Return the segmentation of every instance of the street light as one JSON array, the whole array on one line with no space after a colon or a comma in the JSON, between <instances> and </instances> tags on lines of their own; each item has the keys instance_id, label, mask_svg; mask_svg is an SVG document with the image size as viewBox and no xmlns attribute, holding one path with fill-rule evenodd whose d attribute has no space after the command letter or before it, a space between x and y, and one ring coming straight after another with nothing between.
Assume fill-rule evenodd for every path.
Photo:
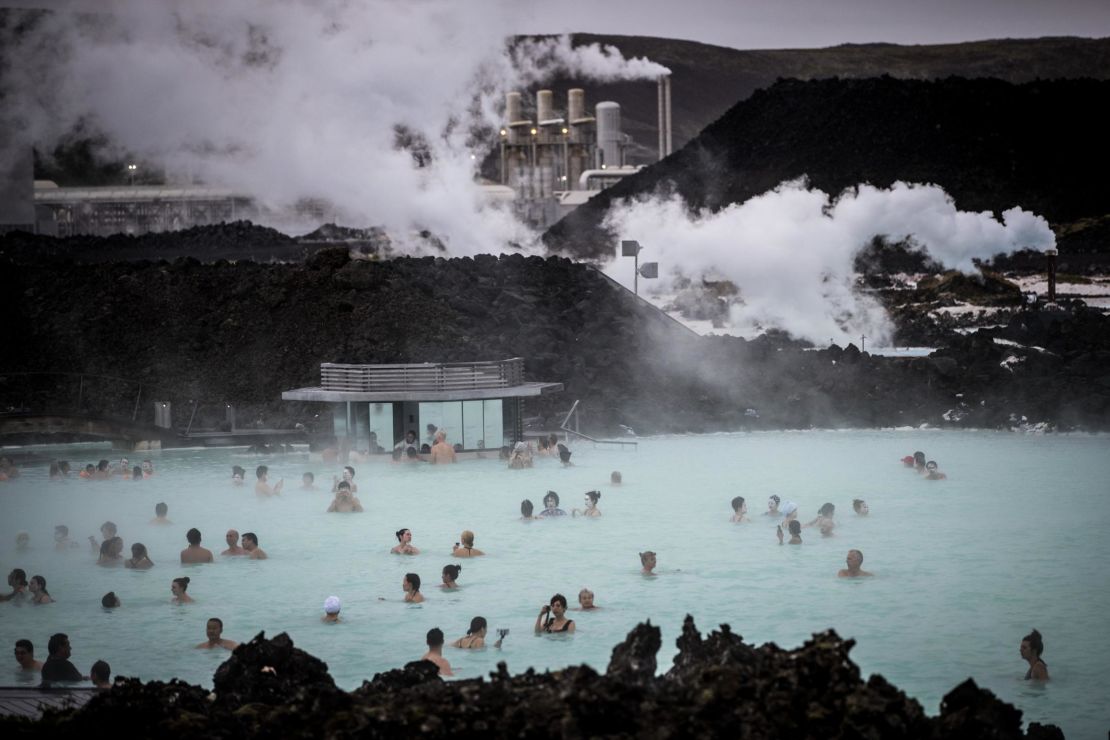
<instances>
[{"instance_id":1,"label":"street light","mask_svg":"<svg viewBox=\"0 0 1110 740\"><path fill-rule=\"evenodd\" d=\"M134 177L137 170L137 165L130 162L127 166L129 177L129 185L133 185Z\"/></svg>"},{"instance_id":2,"label":"street light","mask_svg":"<svg viewBox=\"0 0 1110 740\"><path fill-rule=\"evenodd\" d=\"M643 248L636 240L621 240L622 256L633 256L635 261L634 264L634 294L638 296L638 280L641 276L647 279L651 279L658 278L658 262L652 262L646 263L641 267L638 262L638 254Z\"/></svg>"}]
</instances>

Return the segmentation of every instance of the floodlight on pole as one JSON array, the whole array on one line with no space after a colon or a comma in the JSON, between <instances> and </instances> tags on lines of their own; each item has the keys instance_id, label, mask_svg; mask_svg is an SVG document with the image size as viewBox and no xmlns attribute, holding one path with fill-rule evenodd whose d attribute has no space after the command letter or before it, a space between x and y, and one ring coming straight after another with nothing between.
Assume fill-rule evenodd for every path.
<instances>
[{"instance_id":1,"label":"floodlight on pole","mask_svg":"<svg viewBox=\"0 0 1110 740\"><path fill-rule=\"evenodd\" d=\"M639 266L638 259L638 254L643 248L636 240L621 240L622 256L634 256L634 294L638 296L638 280L641 276L647 279L658 277L658 262L647 263L642 267Z\"/></svg>"}]
</instances>

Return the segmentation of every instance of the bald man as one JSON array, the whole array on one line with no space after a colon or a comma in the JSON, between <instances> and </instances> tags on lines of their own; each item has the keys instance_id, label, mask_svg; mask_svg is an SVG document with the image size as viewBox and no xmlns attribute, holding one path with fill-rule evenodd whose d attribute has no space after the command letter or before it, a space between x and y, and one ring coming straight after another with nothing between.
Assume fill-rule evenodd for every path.
<instances>
[{"instance_id":1,"label":"bald man","mask_svg":"<svg viewBox=\"0 0 1110 740\"><path fill-rule=\"evenodd\" d=\"M228 545L228 549L221 552L221 556L248 556L249 552L245 549L239 546L239 542L240 536L237 530L233 529L229 529L224 537Z\"/></svg>"},{"instance_id":2,"label":"bald man","mask_svg":"<svg viewBox=\"0 0 1110 740\"><path fill-rule=\"evenodd\" d=\"M873 575L872 573L862 570L861 567L863 560L863 556L861 551L856 549L850 549L846 558L847 569L841 569L838 573L838 577L848 578L869 577Z\"/></svg>"}]
</instances>

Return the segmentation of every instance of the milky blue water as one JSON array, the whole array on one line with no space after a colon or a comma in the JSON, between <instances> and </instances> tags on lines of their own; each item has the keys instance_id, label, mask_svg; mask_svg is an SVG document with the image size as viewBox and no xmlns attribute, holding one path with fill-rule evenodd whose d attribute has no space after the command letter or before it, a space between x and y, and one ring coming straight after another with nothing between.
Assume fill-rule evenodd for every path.
<instances>
[{"instance_id":1,"label":"milky blue water","mask_svg":"<svg viewBox=\"0 0 1110 740\"><path fill-rule=\"evenodd\" d=\"M44 465L0 486L0 570L18 567L44 576L57 603L38 607L0 604L0 637L6 646L27 636L43 659L49 634L63 630L72 638L74 662L84 672L101 657L119 674L162 680L175 676L206 686L225 653L195 650L209 615L223 618L229 639L248 640L259 631L290 633L297 645L324 659L339 684L350 689L374 674L422 656L426 630L438 625L451 641L463 635L475 614L511 631L503 650L445 651L459 676L483 676L504 659L512 672L586 662L603 671L613 648L638 621L649 618L664 629L659 669L668 668L684 614L692 613L703 632L725 621L750 642L798 646L814 632L831 627L858 642L851 655L866 675L878 671L936 714L942 695L969 676L1024 711L1026 720L1059 723L1070 737L1104 737L1110 722L1104 677L1110 667L1110 438L977 432L853 431L690 436L642 440L636 452L574 445L574 468L543 458L531 470L509 471L494 459L442 467L365 463L356 467L365 514L326 514L330 492L298 490L302 472L313 471L322 490L339 469L306 454L261 459L228 449L154 452L157 476L144 482L48 482ZM157 567L145 572L97 567L87 545L59 554L52 547L53 525L64 522L81 542L106 519L114 520L126 544L145 542ZM825 539L809 528L800 547L778 546L773 520L760 515L771 492L799 503L804 522L827 500L837 505L835 536ZM177 564L186 529L195 525L218 553L228 527L257 532L268 561L224 560L204 567ZM531 630L539 607L558 591L572 600L584 585L594 590L600 611L571 614L579 628L573 637L534 637ZM585 490L601 490L600 519L520 522L520 499L540 500L548 488L560 492L565 509L582 505ZM249 487L230 486L230 465L252 468L262 462L288 483L281 498L260 501ZM1051 683L1039 688L1021 680L1027 667L1018 655L1020 638L1036 626L1044 635ZM901 467L899 458L918 449L938 460L950 479L932 483ZM875 579L852 582L835 577L849 548L860 548ZM449 554L462 529L473 529L486 558L458 562ZM422 576L427 602L416 607L402 602L401 577L410 570ZM436 587L444 564L462 562L461 590L445 593ZM411 527L420 556L388 554L400 527ZM170 579L188 574L193 605L170 605ZM343 600L341 625L321 624L322 602L331 593ZM640 576L638 551L658 551L659 577ZM746 496L752 523L731 524L730 498ZM158 501L169 503L171 528L148 524ZM78 464L108 456L97 449L57 453ZM122 598L122 609L103 610L99 598L112 589ZM31 533L31 550L16 552L13 540L20 529ZM872 515L856 517L850 501L866 498ZM624 486L608 485L613 469L623 472ZM4 684L21 680L9 666L0 676Z\"/></svg>"}]
</instances>

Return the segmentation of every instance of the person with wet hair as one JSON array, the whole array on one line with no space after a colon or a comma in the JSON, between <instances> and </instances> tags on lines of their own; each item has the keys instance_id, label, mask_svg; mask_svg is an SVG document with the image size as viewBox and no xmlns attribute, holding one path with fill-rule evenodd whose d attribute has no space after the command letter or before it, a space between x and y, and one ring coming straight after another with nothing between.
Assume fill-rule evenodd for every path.
<instances>
[{"instance_id":1,"label":"person with wet hair","mask_svg":"<svg viewBox=\"0 0 1110 740\"><path fill-rule=\"evenodd\" d=\"M641 575L648 576L655 576L654 570L657 565L657 556L655 552L650 550L648 551L640 552L639 555L642 567Z\"/></svg>"},{"instance_id":2,"label":"person with wet hair","mask_svg":"<svg viewBox=\"0 0 1110 740\"><path fill-rule=\"evenodd\" d=\"M99 480L106 480L110 478L112 474L109 460L105 459L101 459L97 465L92 478Z\"/></svg>"},{"instance_id":3,"label":"person with wet hair","mask_svg":"<svg viewBox=\"0 0 1110 740\"><path fill-rule=\"evenodd\" d=\"M585 611L600 609L594 602L595 598L594 593L589 588L584 588L579 591L578 598L579 606L576 610Z\"/></svg>"},{"instance_id":4,"label":"person with wet hair","mask_svg":"<svg viewBox=\"0 0 1110 740\"><path fill-rule=\"evenodd\" d=\"M530 500L526 499L521 502L520 510L521 512L521 520L526 521L530 521L538 518L533 515L534 507L533 503Z\"/></svg>"},{"instance_id":5,"label":"person with wet hair","mask_svg":"<svg viewBox=\"0 0 1110 740\"><path fill-rule=\"evenodd\" d=\"M257 560L268 559L268 554L258 546L258 539L256 534L252 532L247 532L242 535L242 547L247 551L249 559Z\"/></svg>"},{"instance_id":6,"label":"person with wet hair","mask_svg":"<svg viewBox=\"0 0 1110 740\"><path fill-rule=\"evenodd\" d=\"M131 548L132 556L130 559L126 560L124 564L126 568L143 570L153 568L154 562L150 559L145 545L141 543L134 543Z\"/></svg>"},{"instance_id":7,"label":"person with wet hair","mask_svg":"<svg viewBox=\"0 0 1110 740\"><path fill-rule=\"evenodd\" d=\"M559 459L564 467L569 467L574 465L571 461L572 453L566 445L562 443L558 443L557 447Z\"/></svg>"},{"instance_id":8,"label":"person with wet hair","mask_svg":"<svg viewBox=\"0 0 1110 740\"><path fill-rule=\"evenodd\" d=\"M543 498L544 508L537 516L546 518L553 517L565 516L566 512L559 508L560 500L558 494L554 491L549 490Z\"/></svg>"},{"instance_id":9,"label":"person with wet hair","mask_svg":"<svg viewBox=\"0 0 1110 740\"><path fill-rule=\"evenodd\" d=\"M315 478L313 472L305 472L302 476L302 485L301 489L310 491L315 490L314 481Z\"/></svg>"},{"instance_id":10,"label":"person with wet hair","mask_svg":"<svg viewBox=\"0 0 1110 740\"><path fill-rule=\"evenodd\" d=\"M601 513L597 505L601 495L600 491L594 490L585 492L585 508L580 510L576 508L572 509L572 516L576 517L580 515L584 517L600 517Z\"/></svg>"},{"instance_id":11,"label":"person with wet hair","mask_svg":"<svg viewBox=\"0 0 1110 740\"><path fill-rule=\"evenodd\" d=\"M153 525L168 525L173 523L167 518L168 510L168 505L163 502L158 502L155 507L155 516L149 523Z\"/></svg>"},{"instance_id":12,"label":"person with wet hair","mask_svg":"<svg viewBox=\"0 0 1110 740\"><path fill-rule=\"evenodd\" d=\"M852 549L848 551L846 559L846 568L838 571L838 577L846 578L869 577L873 575L872 573L861 569L863 559L863 555L861 551L857 549Z\"/></svg>"},{"instance_id":13,"label":"person with wet hair","mask_svg":"<svg viewBox=\"0 0 1110 740\"><path fill-rule=\"evenodd\" d=\"M352 494L350 483L346 479L338 482L335 492L335 496L333 500L326 511L329 513L360 513L364 511L360 501L357 497Z\"/></svg>"},{"instance_id":14,"label":"person with wet hair","mask_svg":"<svg viewBox=\"0 0 1110 740\"><path fill-rule=\"evenodd\" d=\"M422 603L425 599L420 591L421 585L421 580L418 574L412 573L407 573L403 578L402 586L404 593L404 601L407 603Z\"/></svg>"},{"instance_id":15,"label":"person with wet hair","mask_svg":"<svg viewBox=\"0 0 1110 740\"><path fill-rule=\"evenodd\" d=\"M445 639L442 631L438 628L433 628L427 632L426 643L428 647L428 651L420 659L429 661L436 665L440 676L454 676L449 662L442 656L442 650Z\"/></svg>"},{"instance_id":16,"label":"person with wet hair","mask_svg":"<svg viewBox=\"0 0 1110 740\"><path fill-rule=\"evenodd\" d=\"M394 447L394 451L399 451L403 457L409 449L416 451L418 451L418 446L417 435L415 431L411 429L406 432L403 440L397 443Z\"/></svg>"},{"instance_id":17,"label":"person with wet hair","mask_svg":"<svg viewBox=\"0 0 1110 740\"><path fill-rule=\"evenodd\" d=\"M480 616L475 616L472 620L465 636L458 639L451 644L452 647L463 649L477 649L485 647L484 638L487 632L487 622L485 618Z\"/></svg>"},{"instance_id":18,"label":"person with wet hair","mask_svg":"<svg viewBox=\"0 0 1110 740\"><path fill-rule=\"evenodd\" d=\"M196 649L213 649L220 648L230 650L234 650L238 645L238 643L222 637L222 633L224 625L221 619L217 617L210 617L206 622L206 641L196 645Z\"/></svg>"},{"instance_id":19,"label":"person with wet hair","mask_svg":"<svg viewBox=\"0 0 1110 740\"><path fill-rule=\"evenodd\" d=\"M115 592L108 592L102 597L101 604L103 608L109 609L116 608L121 606L121 602Z\"/></svg>"},{"instance_id":20,"label":"person with wet hair","mask_svg":"<svg viewBox=\"0 0 1110 740\"><path fill-rule=\"evenodd\" d=\"M9 574L7 581L8 585L12 587L13 591L9 594L0 594L0 602L7 601L21 601L27 597L28 589L28 584L26 574L23 569L15 568Z\"/></svg>"},{"instance_id":21,"label":"person with wet hair","mask_svg":"<svg viewBox=\"0 0 1110 740\"><path fill-rule=\"evenodd\" d=\"M32 641L25 639L20 639L15 642L14 653L15 660L19 666L19 671L27 673L41 673L43 662L35 660L34 655L34 647Z\"/></svg>"},{"instance_id":22,"label":"person with wet hair","mask_svg":"<svg viewBox=\"0 0 1110 740\"><path fill-rule=\"evenodd\" d=\"M869 515L869 508L866 502L862 499L855 498L852 503L853 509L858 516L865 516Z\"/></svg>"},{"instance_id":23,"label":"person with wet hair","mask_svg":"<svg viewBox=\"0 0 1110 740\"><path fill-rule=\"evenodd\" d=\"M947 475L939 470L936 461L928 461L925 466L924 478L927 480L943 480L947 478Z\"/></svg>"},{"instance_id":24,"label":"person with wet hair","mask_svg":"<svg viewBox=\"0 0 1110 740\"><path fill-rule=\"evenodd\" d=\"M183 564L197 564L210 563L214 562L213 552L201 546L202 537L200 531L195 528L190 528L186 535L188 546L180 554L180 562Z\"/></svg>"},{"instance_id":25,"label":"person with wet hair","mask_svg":"<svg viewBox=\"0 0 1110 740\"><path fill-rule=\"evenodd\" d=\"M68 636L63 633L56 633L50 637L48 644L48 657L41 670L41 676L44 684L49 684L57 682L77 682L89 679L82 676L69 659L72 654L71 647Z\"/></svg>"},{"instance_id":26,"label":"person with wet hair","mask_svg":"<svg viewBox=\"0 0 1110 740\"><path fill-rule=\"evenodd\" d=\"M622 485L622 475L620 471L611 471L610 480L610 485L614 486L618 486Z\"/></svg>"},{"instance_id":27,"label":"person with wet hair","mask_svg":"<svg viewBox=\"0 0 1110 740\"><path fill-rule=\"evenodd\" d=\"M31 603L36 605L53 603L55 601L47 591L45 578L40 575L34 575L30 580L28 588L31 595Z\"/></svg>"},{"instance_id":28,"label":"person with wet hair","mask_svg":"<svg viewBox=\"0 0 1110 740\"><path fill-rule=\"evenodd\" d=\"M565 616L567 608L567 600L563 595L557 593L551 597L549 604L542 606L536 620L534 627L535 634L546 633L550 634L561 633L575 633L575 622Z\"/></svg>"},{"instance_id":29,"label":"person with wet hair","mask_svg":"<svg viewBox=\"0 0 1110 740\"><path fill-rule=\"evenodd\" d=\"M256 495L263 497L279 496L284 484L284 479L280 479L275 485L271 487L268 482L268 466L264 465L259 465L256 470L256 478L255 491Z\"/></svg>"},{"instance_id":30,"label":"person with wet hair","mask_svg":"<svg viewBox=\"0 0 1110 740\"><path fill-rule=\"evenodd\" d=\"M781 498L777 495L772 494L768 500L768 510L764 514L765 516L780 517L782 515L779 509Z\"/></svg>"},{"instance_id":31,"label":"person with wet hair","mask_svg":"<svg viewBox=\"0 0 1110 740\"><path fill-rule=\"evenodd\" d=\"M194 599L187 594L187 589L191 579L188 577L180 577L172 580L171 585L171 593L173 597L170 602L179 605L195 602Z\"/></svg>"},{"instance_id":32,"label":"person with wet hair","mask_svg":"<svg viewBox=\"0 0 1110 740\"><path fill-rule=\"evenodd\" d=\"M93 478L95 474L95 466L89 462L79 474L79 477L86 480L89 480Z\"/></svg>"},{"instance_id":33,"label":"person with wet hair","mask_svg":"<svg viewBox=\"0 0 1110 740\"><path fill-rule=\"evenodd\" d=\"M818 516L803 526L808 527L817 526L823 537L828 537L832 535L835 524L833 517L835 510L835 505L831 503L825 503L818 509Z\"/></svg>"},{"instance_id":34,"label":"person with wet hair","mask_svg":"<svg viewBox=\"0 0 1110 740\"><path fill-rule=\"evenodd\" d=\"M1044 648L1042 635L1035 628L1029 634L1022 638L1020 645L1020 656L1030 664L1024 678L1025 680L1044 681L1049 680L1047 665L1041 657Z\"/></svg>"},{"instance_id":35,"label":"person with wet hair","mask_svg":"<svg viewBox=\"0 0 1110 740\"><path fill-rule=\"evenodd\" d=\"M69 528L65 525L56 525L54 534L55 550L60 551L67 551L72 548L79 547L79 543L73 541L69 539Z\"/></svg>"},{"instance_id":36,"label":"person with wet hair","mask_svg":"<svg viewBox=\"0 0 1110 740\"><path fill-rule=\"evenodd\" d=\"M787 530L791 536L787 544L794 545L798 545L802 544L801 531L801 524L795 519L790 519L787 523ZM780 545L784 544L784 531L781 523L777 528L777 537Z\"/></svg>"},{"instance_id":37,"label":"person with wet hair","mask_svg":"<svg viewBox=\"0 0 1110 740\"><path fill-rule=\"evenodd\" d=\"M90 679L94 687L102 690L111 688L111 669L109 664L103 660L98 660L92 666L90 670ZM139 475L141 476L141 470Z\"/></svg>"},{"instance_id":38,"label":"person with wet hair","mask_svg":"<svg viewBox=\"0 0 1110 740\"><path fill-rule=\"evenodd\" d=\"M101 525L100 529L102 541L98 543L94 535L88 537L93 556L99 555L103 542L109 540L117 535L117 525L111 521L106 521Z\"/></svg>"},{"instance_id":39,"label":"person with wet hair","mask_svg":"<svg viewBox=\"0 0 1110 740\"><path fill-rule=\"evenodd\" d=\"M137 465L132 468L130 476L129 476L131 480L140 481L145 479L142 470L140 466Z\"/></svg>"},{"instance_id":40,"label":"person with wet hair","mask_svg":"<svg viewBox=\"0 0 1110 740\"><path fill-rule=\"evenodd\" d=\"M925 473L926 457L924 452L920 451L916 451L913 455L914 463L914 469L919 473Z\"/></svg>"},{"instance_id":41,"label":"person with wet hair","mask_svg":"<svg viewBox=\"0 0 1110 740\"><path fill-rule=\"evenodd\" d=\"M412 531L406 527L396 531L395 534L399 544L391 549L391 554L408 555L418 555L420 550L411 544L412 538Z\"/></svg>"},{"instance_id":42,"label":"person with wet hair","mask_svg":"<svg viewBox=\"0 0 1110 740\"><path fill-rule=\"evenodd\" d=\"M457 454L455 448L446 442L446 432L440 428L435 434L435 441L430 450L431 457L430 462L433 464L452 464L457 463Z\"/></svg>"},{"instance_id":43,"label":"person with wet hair","mask_svg":"<svg viewBox=\"0 0 1110 740\"><path fill-rule=\"evenodd\" d=\"M140 469L144 479L152 478L155 474L154 467L151 459L143 459Z\"/></svg>"},{"instance_id":44,"label":"person with wet hair","mask_svg":"<svg viewBox=\"0 0 1110 740\"><path fill-rule=\"evenodd\" d=\"M476 557L485 555L484 551L474 548L474 542L475 536L472 530L464 530L460 536L460 542L456 542L452 552L453 557L465 558Z\"/></svg>"},{"instance_id":45,"label":"person with wet hair","mask_svg":"<svg viewBox=\"0 0 1110 740\"><path fill-rule=\"evenodd\" d=\"M333 475L333 481L332 492L337 493L340 483L346 483L351 494L357 494L358 490L358 485L354 482L355 472L355 468L349 465L343 468L342 479Z\"/></svg>"},{"instance_id":46,"label":"person with wet hair","mask_svg":"<svg viewBox=\"0 0 1110 740\"><path fill-rule=\"evenodd\" d=\"M98 555L98 559L96 564L103 567L115 567L123 564L122 552L124 545L123 539L117 536L109 538L102 543Z\"/></svg>"},{"instance_id":47,"label":"person with wet hair","mask_svg":"<svg viewBox=\"0 0 1110 740\"><path fill-rule=\"evenodd\" d=\"M233 486L240 486L244 484L246 472L244 468L238 465L232 465L232 475L231 480Z\"/></svg>"},{"instance_id":48,"label":"person with wet hair","mask_svg":"<svg viewBox=\"0 0 1110 740\"><path fill-rule=\"evenodd\" d=\"M442 574L442 581L440 588L448 590L454 590L458 588L457 581L463 566L456 564L448 564L443 567Z\"/></svg>"},{"instance_id":49,"label":"person with wet hair","mask_svg":"<svg viewBox=\"0 0 1110 740\"><path fill-rule=\"evenodd\" d=\"M733 523L750 522L750 518L746 517L747 509L744 497L736 496L731 501L731 505L734 513L729 520Z\"/></svg>"}]
</instances>

